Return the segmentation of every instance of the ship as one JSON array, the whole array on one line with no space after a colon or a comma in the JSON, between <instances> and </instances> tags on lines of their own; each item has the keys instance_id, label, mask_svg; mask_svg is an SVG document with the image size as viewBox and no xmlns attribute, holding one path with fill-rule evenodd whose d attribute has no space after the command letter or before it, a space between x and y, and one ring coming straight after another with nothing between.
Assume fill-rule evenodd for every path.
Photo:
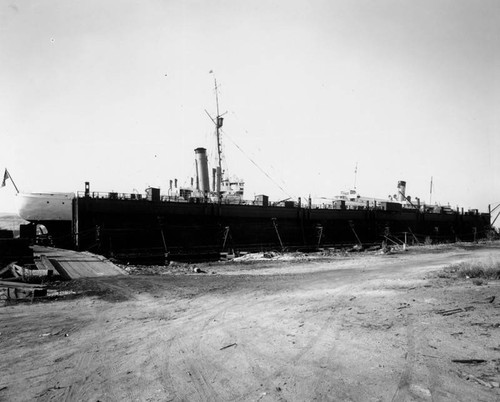
<instances>
[{"instance_id":1,"label":"ship","mask_svg":"<svg viewBox=\"0 0 500 402\"><path fill-rule=\"evenodd\" d=\"M225 118L220 113L215 80L217 111L215 117L210 116L215 128L217 162L210 172L206 148L200 147L194 150L196 173L189 187L180 187L172 180L166 193L162 194L160 188L148 187L144 193L92 192L88 181L83 190L73 193L18 193L18 215L31 223L21 228L21 235L35 239L42 234L45 240L58 247L92 251L121 261L146 262L158 262L167 259L191 260L213 258L245 252L272 250L300 250L304 251L343 248L361 249L379 244L415 244L443 242L474 241L487 236L491 229L489 213L481 213L477 210L425 204L418 198L413 199L406 195L406 181L397 181L397 193L384 200L361 196L355 188L342 192L327 202L313 203L311 198L272 202L266 194L256 195L253 200L244 199L244 180L229 178L222 167L221 133Z\"/></svg>"}]
</instances>

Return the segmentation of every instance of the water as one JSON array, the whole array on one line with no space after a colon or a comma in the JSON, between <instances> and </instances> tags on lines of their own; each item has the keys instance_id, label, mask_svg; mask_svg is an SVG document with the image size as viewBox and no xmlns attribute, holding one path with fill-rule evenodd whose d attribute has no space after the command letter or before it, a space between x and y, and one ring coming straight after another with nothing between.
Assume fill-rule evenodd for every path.
<instances>
[{"instance_id":1,"label":"water","mask_svg":"<svg viewBox=\"0 0 500 402\"><path fill-rule=\"evenodd\" d=\"M0 213L0 229L7 230L12 230L14 233L14 237L17 237L19 234L19 227L22 223L23 224L29 223L28 222L19 217L17 214L13 213Z\"/></svg>"}]
</instances>

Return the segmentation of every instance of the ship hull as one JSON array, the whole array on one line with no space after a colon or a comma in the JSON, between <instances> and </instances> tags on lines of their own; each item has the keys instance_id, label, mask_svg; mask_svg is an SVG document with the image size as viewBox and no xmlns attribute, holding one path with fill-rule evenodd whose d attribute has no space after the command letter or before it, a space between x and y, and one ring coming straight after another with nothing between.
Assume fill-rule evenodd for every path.
<instances>
[{"instance_id":1,"label":"ship hull","mask_svg":"<svg viewBox=\"0 0 500 402\"><path fill-rule=\"evenodd\" d=\"M23 219L31 223L33 228L28 230L24 229L23 232L27 232L36 233L36 227L42 225L47 229L50 235L50 240L47 238L43 240L49 244L54 244L60 247L70 248L74 246L72 232L73 206L74 193L19 193L16 197L18 215Z\"/></svg>"},{"instance_id":2,"label":"ship hull","mask_svg":"<svg viewBox=\"0 0 500 402\"><path fill-rule=\"evenodd\" d=\"M34 224L43 224L47 229L55 246L91 251L129 261L156 262L164 261L166 255L172 258L193 260L197 257L207 258L216 257L222 252L276 250L307 250L332 247L350 247L356 244L397 243L473 241L486 236L490 228L490 215L475 213L433 213L412 209L386 210L378 208L340 209L324 208L305 208L295 206L245 205L192 201L156 201L127 197L77 196L66 194L38 194L34 196L21 198L20 216Z\"/></svg>"},{"instance_id":3,"label":"ship hull","mask_svg":"<svg viewBox=\"0 0 500 402\"><path fill-rule=\"evenodd\" d=\"M425 241L439 242L472 241L485 236L489 228L490 218L488 214L466 213L455 212L451 214L425 213L413 210L390 211L373 209L355 210L317 209L252 205L229 205L213 203L176 202L82 197L74 199L72 228L74 247L80 249L91 249L106 255L123 256L144 255L194 256L221 252L230 250L253 251L275 249L307 249L327 247L351 246L358 243L369 244L385 241L398 243L406 238L408 242Z\"/></svg>"},{"instance_id":4,"label":"ship hull","mask_svg":"<svg viewBox=\"0 0 500 402\"><path fill-rule=\"evenodd\" d=\"M72 217L72 201L74 197L74 193L19 193L16 197L18 215L22 218L28 221L71 221Z\"/></svg>"}]
</instances>

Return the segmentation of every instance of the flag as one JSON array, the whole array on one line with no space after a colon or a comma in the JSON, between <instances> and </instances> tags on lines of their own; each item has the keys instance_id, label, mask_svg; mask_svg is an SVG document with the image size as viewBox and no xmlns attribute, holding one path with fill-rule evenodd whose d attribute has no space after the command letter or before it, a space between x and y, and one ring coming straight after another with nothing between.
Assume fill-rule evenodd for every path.
<instances>
[{"instance_id":1,"label":"flag","mask_svg":"<svg viewBox=\"0 0 500 402\"><path fill-rule=\"evenodd\" d=\"M10 178L10 174L9 174L7 169L5 169L4 175L2 183L0 187L4 187L6 184L6 180Z\"/></svg>"}]
</instances>

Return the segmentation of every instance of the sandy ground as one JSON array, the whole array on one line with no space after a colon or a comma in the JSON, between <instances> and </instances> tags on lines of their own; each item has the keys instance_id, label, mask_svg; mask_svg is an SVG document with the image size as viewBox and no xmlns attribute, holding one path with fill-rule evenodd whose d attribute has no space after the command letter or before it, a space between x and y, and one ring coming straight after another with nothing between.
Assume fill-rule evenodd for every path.
<instances>
[{"instance_id":1,"label":"sandy ground","mask_svg":"<svg viewBox=\"0 0 500 402\"><path fill-rule=\"evenodd\" d=\"M74 281L59 285L58 295L41 302L8 304L0 308L0 401L52 400L63 401L306 401L319 400L354 401L500 401L500 285L497 280L475 286L470 279L457 279L442 270L455 262L487 258L500 259L500 245L491 243L477 246L412 249L401 254L336 256L310 260L234 262L200 265L206 274L189 273L185 266L172 266L158 274ZM470 364L452 361L467 359L485 360ZM463 311L442 314L458 307Z\"/></svg>"}]
</instances>

